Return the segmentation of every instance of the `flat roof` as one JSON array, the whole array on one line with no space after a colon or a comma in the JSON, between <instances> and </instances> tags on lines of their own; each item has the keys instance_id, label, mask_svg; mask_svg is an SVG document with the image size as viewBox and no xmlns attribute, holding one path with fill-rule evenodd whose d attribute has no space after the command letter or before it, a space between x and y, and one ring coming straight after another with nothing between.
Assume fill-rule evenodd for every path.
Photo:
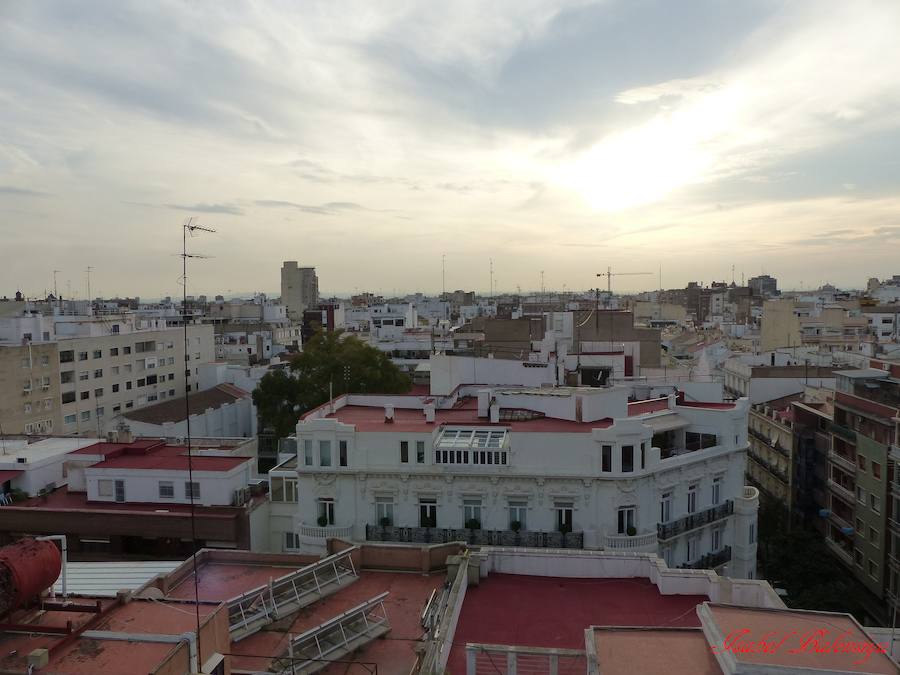
<instances>
[{"instance_id":1,"label":"flat roof","mask_svg":"<svg viewBox=\"0 0 900 675\"><path fill-rule=\"evenodd\" d=\"M650 629L643 627L630 628L606 627L594 627L592 636L597 657L598 671L604 675L631 675L647 673L664 673L668 675L722 675L722 671L703 632L698 628L668 628Z\"/></svg>"},{"instance_id":2,"label":"flat roof","mask_svg":"<svg viewBox=\"0 0 900 675\"><path fill-rule=\"evenodd\" d=\"M31 443L8 440L4 443L3 454L0 454L0 463L15 462L20 458L25 458L29 462L34 462L67 454L85 447L98 443L99 439L91 438L65 437L55 437L42 439Z\"/></svg>"},{"instance_id":3,"label":"flat roof","mask_svg":"<svg viewBox=\"0 0 900 675\"><path fill-rule=\"evenodd\" d=\"M868 368L866 369L838 370L836 374L853 379L872 378L886 378L890 377L890 371Z\"/></svg>"},{"instance_id":4,"label":"flat roof","mask_svg":"<svg viewBox=\"0 0 900 675\"><path fill-rule=\"evenodd\" d=\"M86 493L69 491L67 486L63 486L43 496L30 498L16 503L9 508L25 507L54 510L73 511L118 511L147 512L161 514L171 513L183 515L191 513L191 504L148 502L120 502L88 501ZM231 516L235 515L240 509L236 507L216 506L204 506L198 504L194 507L198 514L205 516L217 514Z\"/></svg>"},{"instance_id":5,"label":"flat roof","mask_svg":"<svg viewBox=\"0 0 900 675\"><path fill-rule=\"evenodd\" d=\"M850 615L809 611L772 610L709 604L706 608L723 640L723 644L710 646L718 649L727 648L730 637L739 634L741 643L757 642L763 639L772 643L780 643L778 647L768 651L757 649L728 649L729 654L742 666L820 669L841 672L878 673L896 675L898 668L894 661L885 654L857 650L851 646L875 643Z\"/></svg>"},{"instance_id":6,"label":"flat roof","mask_svg":"<svg viewBox=\"0 0 900 675\"><path fill-rule=\"evenodd\" d=\"M695 607L708 598L702 595L661 595L656 585L646 578L563 578L492 573L476 586L470 585L466 592L447 669L454 673L466 673L465 644L470 642L520 646L584 649L585 629L593 625L667 627L696 627L701 624ZM576 672L585 672L585 664L578 664Z\"/></svg>"},{"instance_id":7,"label":"flat roof","mask_svg":"<svg viewBox=\"0 0 900 675\"><path fill-rule=\"evenodd\" d=\"M405 572L385 572L363 571L357 581L301 610L290 626L285 626L279 631L268 630L259 632L232 644L232 669L265 671L272 660L249 656L267 654L277 655L286 651L291 634L296 635L319 625L339 614L356 606L386 591L390 593L383 603L392 629L386 638L373 641L354 652L352 659L357 662L376 663L380 673L406 674L410 672L416 660L415 648L422 636L423 630L419 622L421 614L432 592L444 585L446 573L425 574ZM348 671L346 662L332 665L321 671L327 675L342 675ZM465 673L465 667L451 672Z\"/></svg>"},{"instance_id":8,"label":"flat roof","mask_svg":"<svg viewBox=\"0 0 900 675\"><path fill-rule=\"evenodd\" d=\"M309 564L304 558L300 558L296 565L287 564L247 563L216 561L204 561L199 568L198 594L200 602L221 602L229 600L246 592L267 584L271 580L275 580ZM167 592L166 597L172 599L194 600L195 596L193 568L189 573Z\"/></svg>"},{"instance_id":9,"label":"flat roof","mask_svg":"<svg viewBox=\"0 0 900 675\"><path fill-rule=\"evenodd\" d=\"M181 455L174 455L152 453L145 456L133 455L123 455L104 460L88 467L90 469L128 469L188 471L190 465L194 472L227 472L254 459L252 457L238 456L213 456L193 455L189 458L187 454Z\"/></svg>"},{"instance_id":10,"label":"flat roof","mask_svg":"<svg viewBox=\"0 0 900 675\"><path fill-rule=\"evenodd\" d=\"M67 561L67 592L72 595L98 597L115 597L122 589L137 590L158 575L165 575L181 565L183 561L131 560L126 562L114 561L91 562ZM53 591L59 595L62 591L61 575L54 584Z\"/></svg>"}]
</instances>

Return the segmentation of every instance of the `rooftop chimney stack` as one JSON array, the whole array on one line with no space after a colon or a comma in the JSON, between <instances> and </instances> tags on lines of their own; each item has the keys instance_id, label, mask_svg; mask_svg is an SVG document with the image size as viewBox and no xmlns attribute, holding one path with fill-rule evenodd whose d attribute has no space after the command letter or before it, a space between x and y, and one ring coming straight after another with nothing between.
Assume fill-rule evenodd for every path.
<instances>
[{"instance_id":1,"label":"rooftop chimney stack","mask_svg":"<svg viewBox=\"0 0 900 675\"><path fill-rule=\"evenodd\" d=\"M385 423L393 423L394 419L394 406L391 404L386 404L384 407Z\"/></svg>"},{"instance_id":2,"label":"rooftop chimney stack","mask_svg":"<svg viewBox=\"0 0 900 675\"><path fill-rule=\"evenodd\" d=\"M481 418L488 417L491 397L491 391L488 389L482 389L478 391L478 417Z\"/></svg>"},{"instance_id":3,"label":"rooftop chimney stack","mask_svg":"<svg viewBox=\"0 0 900 675\"><path fill-rule=\"evenodd\" d=\"M496 400L492 400L489 410L490 414L490 423L499 423L500 419L500 405Z\"/></svg>"},{"instance_id":4,"label":"rooftop chimney stack","mask_svg":"<svg viewBox=\"0 0 900 675\"><path fill-rule=\"evenodd\" d=\"M424 412L425 418L426 423L433 424L435 421L435 405L434 401L430 401L425 404L424 408Z\"/></svg>"}]
</instances>

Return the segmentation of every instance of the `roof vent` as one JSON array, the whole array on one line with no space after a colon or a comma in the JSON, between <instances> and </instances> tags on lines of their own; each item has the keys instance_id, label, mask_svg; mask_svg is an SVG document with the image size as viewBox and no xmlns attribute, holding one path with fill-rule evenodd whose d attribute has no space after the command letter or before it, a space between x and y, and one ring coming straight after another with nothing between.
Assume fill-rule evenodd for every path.
<instances>
[{"instance_id":1,"label":"roof vent","mask_svg":"<svg viewBox=\"0 0 900 675\"><path fill-rule=\"evenodd\" d=\"M424 411L425 419L426 423L434 423L435 419L435 405L433 401L425 404Z\"/></svg>"},{"instance_id":2,"label":"roof vent","mask_svg":"<svg viewBox=\"0 0 900 675\"><path fill-rule=\"evenodd\" d=\"M386 404L384 407L385 423L392 423L394 420L394 406L391 404Z\"/></svg>"}]
</instances>

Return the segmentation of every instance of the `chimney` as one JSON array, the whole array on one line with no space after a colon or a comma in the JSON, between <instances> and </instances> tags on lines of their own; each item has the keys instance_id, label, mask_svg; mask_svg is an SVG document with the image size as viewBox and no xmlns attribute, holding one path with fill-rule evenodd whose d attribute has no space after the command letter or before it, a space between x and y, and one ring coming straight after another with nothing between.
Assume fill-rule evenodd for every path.
<instances>
[{"instance_id":1,"label":"chimney","mask_svg":"<svg viewBox=\"0 0 900 675\"><path fill-rule=\"evenodd\" d=\"M491 391L488 389L482 389L478 391L478 411L477 415L479 418L488 417L491 395Z\"/></svg>"},{"instance_id":2,"label":"chimney","mask_svg":"<svg viewBox=\"0 0 900 675\"><path fill-rule=\"evenodd\" d=\"M384 409L385 419L385 423L393 423L394 419L394 406L391 404L385 404Z\"/></svg>"},{"instance_id":3,"label":"chimney","mask_svg":"<svg viewBox=\"0 0 900 675\"><path fill-rule=\"evenodd\" d=\"M434 423L435 419L435 403L432 401L430 401L425 404L424 409L425 421L430 424Z\"/></svg>"},{"instance_id":4,"label":"chimney","mask_svg":"<svg viewBox=\"0 0 900 675\"><path fill-rule=\"evenodd\" d=\"M499 423L500 419L500 408L499 404L496 400L492 400L489 410L491 423Z\"/></svg>"}]
</instances>

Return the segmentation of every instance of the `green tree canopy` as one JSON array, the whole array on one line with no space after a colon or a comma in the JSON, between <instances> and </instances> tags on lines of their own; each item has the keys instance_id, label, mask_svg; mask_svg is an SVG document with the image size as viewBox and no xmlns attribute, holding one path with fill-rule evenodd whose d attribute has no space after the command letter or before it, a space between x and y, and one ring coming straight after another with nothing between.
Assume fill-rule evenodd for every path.
<instances>
[{"instance_id":1,"label":"green tree canopy","mask_svg":"<svg viewBox=\"0 0 900 675\"><path fill-rule=\"evenodd\" d=\"M253 394L253 400L257 407L262 428L272 427L279 438L292 434L299 415L327 402L331 391L335 397L348 392L357 393L395 394L408 392L411 384L409 377L402 373L386 354L353 336L345 336L342 331L326 333L319 331L303 346L303 351L290 362L291 375L280 369L266 374Z\"/></svg>"}]
</instances>

